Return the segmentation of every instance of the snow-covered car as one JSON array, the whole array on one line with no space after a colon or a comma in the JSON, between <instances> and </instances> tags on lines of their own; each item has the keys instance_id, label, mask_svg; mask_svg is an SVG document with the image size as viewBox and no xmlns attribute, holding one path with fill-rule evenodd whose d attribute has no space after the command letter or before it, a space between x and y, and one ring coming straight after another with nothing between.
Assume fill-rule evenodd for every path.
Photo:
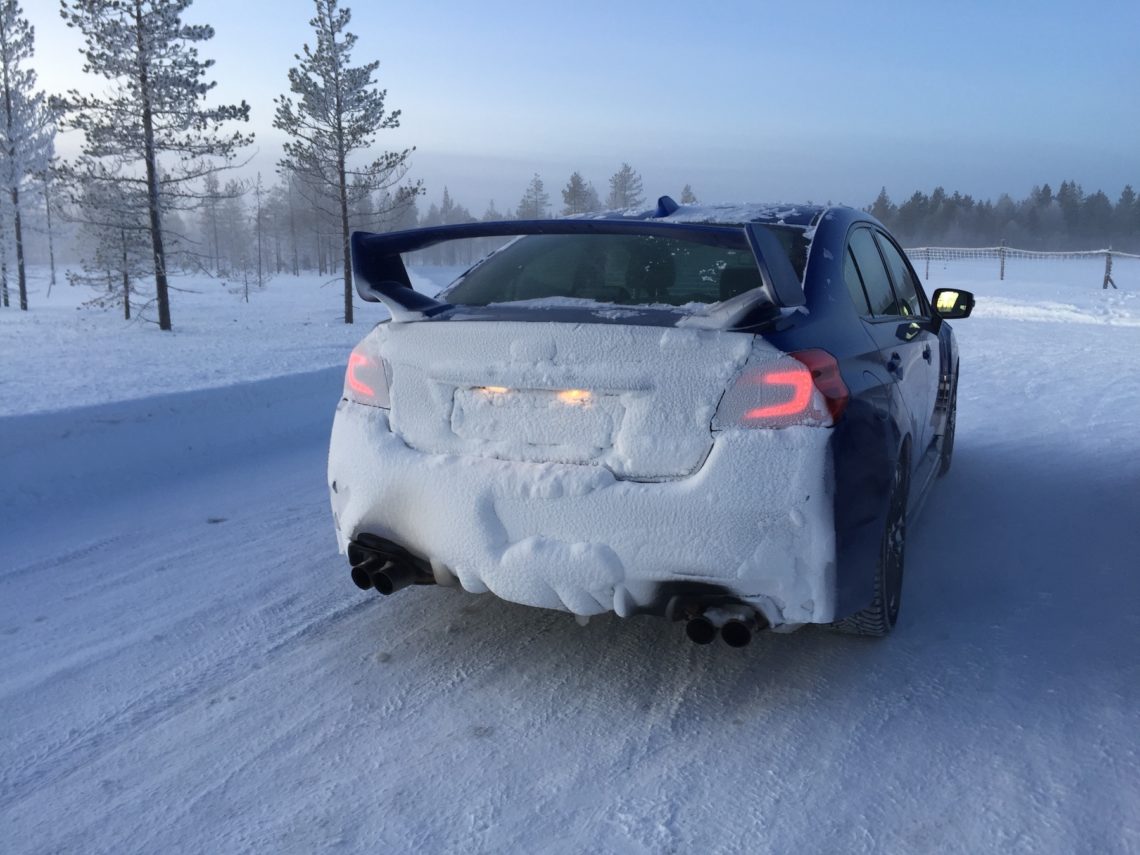
<instances>
[{"instance_id":1,"label":"snow-covered car","mask_svg":"<svg viewBox=\"0 0 1140 855\"><path fill-rule=\"evenodd\" d=\"M974 302L968 291L938 290L929 301L903 251L881 224L861 210L815 206L681 206L665 197L643 214L460 225L352 236L353 267L361 298L386 303L392 319L378 324L352 352L332 433L328 474L337 535L358 586L388 595L411 584L446 584L580 616L653 614L686 621L689 638L744 646L760 627L786 631L812 622L872 636L888 634L899 616L907 526L937 475L949 469L954 441L958 354L947 318L968 317ZM450 240L513 237L433 298L413 289L402 255Z\"/></svg>"}]
</instances>

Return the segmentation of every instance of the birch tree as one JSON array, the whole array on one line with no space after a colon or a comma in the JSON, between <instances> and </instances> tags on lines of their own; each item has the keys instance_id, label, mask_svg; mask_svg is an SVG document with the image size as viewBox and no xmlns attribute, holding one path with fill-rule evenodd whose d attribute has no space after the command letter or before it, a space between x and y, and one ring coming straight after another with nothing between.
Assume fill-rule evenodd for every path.
<instances>
[{"instance_id":1,"label":"birch tree","mask_svg":"<svg viewBox=\"0 0 1140 855\"><path fill-rule=\"evenodd\" d=\"M383 152L377 159L353 166L353 156L370 150L377 132L399 127L400 110L385 111L386 90L377 89L373 78L380 62L376 61L353 67L351 57L357 38L347 30L352 15L348 8L339 9L337 0L314 0L316 14L309 22L315 34L315 48L306 44L296 58L300 64L288 71L290 94L277 97L274 126L289 135L279 167L283 173L294 173L305 182L324 190L336 199L339 246L342 256L345 323L353 323L352 283L349 238L349 215L350 183L360 180L372 191L384 191L396 185L406 176L411 149Z\"/></svg>"},{"instance_id":2,"label":"birch tree","mask_svg":"<svg viewBox=\"0 0 1140 855\"><path fill-rule=\"evenodd\" d=\"M33 69L24 67L34 54L34 30L24 17L18 0L0 0L0 139L0 183L10 210L16 259L19 308L26 311L28 307L21 201L21 191L33 177L43 174L50 166L54 132L51 113L43 93L36 90L36 75ZM0 251L6 255L6 246L0 243ZM6 291L6 268L3 273Z\"/></svg>"},{"instance_id":3,"label":"birch tree","mask_svg":"<svg viewBox=\"0 0 1140 855\"><path fill-rule=\"evenodd\" d=\"M205 99L215 84L205 78L214 61L200 58L197 46L214 37L212 26L184 24L181 17L193 0L61 0L61 13L68 26L79 29L85 38L84 72L109 80L111 88L103 95L84 95L72 89L60 102L66 126L82 131L85 137L82 154L68 166L68 176L83 183L121 183L143 188L144 193L123 192L124 200L142 199L149 234L159 327L172 330L163 211L177 202L196 199L196 185L208 174L231 164L239 149L252 142L252 135L226 130L228 123L249 121L249 106L243 101L240 105L206 106Z\"/></svg>"}]
</instances>

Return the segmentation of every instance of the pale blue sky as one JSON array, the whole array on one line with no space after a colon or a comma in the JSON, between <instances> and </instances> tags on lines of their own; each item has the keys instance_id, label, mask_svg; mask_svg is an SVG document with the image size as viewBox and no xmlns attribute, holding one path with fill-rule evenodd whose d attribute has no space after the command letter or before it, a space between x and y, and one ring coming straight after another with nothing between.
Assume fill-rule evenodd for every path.
<instances>
[{"instance_id":1,"label":"pale blue sky","mask_svg":"<svg viewBox=\"0 0 1140 855\"><path fill-rule=\"evenodd\" d=\"M540 172L553 199L576 168L605 195L608 178L624 159L642 173L647 196L678 192L689 181L703 201L830 200L865 205L884 184L896 199L939 184L983 197L1024 196L1034 183L1074 178L1090 191L1100 187L1115 199L1125 182L1140 184L1140 2L907 3L622 1L554 3L377 0L352 3L357 62L380 59L379 83L388 89L390 106L403 110L403 127L378 139L383 147L417 146L412 173L428 186L428 200L438 199L444 185L478 215L492 197L500 209L515 206L533 172ZM274 96L287 90L286 70L310 34L311 0L195 0L185 20L213 25L218 33L202 52L216 60L217 98L250 102L259 153L254 164L271 177L281 141L271 126ZM55 0L24 0L25 10L37 29L37 66L43 86L52 91L83 84L78 34L63 27Z\"/></svg>"}]
</instances>

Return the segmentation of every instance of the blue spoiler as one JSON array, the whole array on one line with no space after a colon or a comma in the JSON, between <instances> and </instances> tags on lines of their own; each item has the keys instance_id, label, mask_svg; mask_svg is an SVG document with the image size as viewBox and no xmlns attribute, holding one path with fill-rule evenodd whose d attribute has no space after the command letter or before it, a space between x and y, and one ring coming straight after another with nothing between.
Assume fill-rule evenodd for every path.
<instances>
[{"instance_id":1,"label":"blue spoiler","mask_svg":"<svg viewBox=\"0 0 1140 855\"><path fill-rule=\"evenodd\" d=\"M388 233L354 232L351 236L351 252L357 292L364 301L385 303L395 321L410 321L437 314L452 307L413 289L401 255L448 241L472 238L536 235L636 235L666 238L732 249L751 249L756 259L767 302L788 309L805 303L803 288L779 240L768 226L756 222L735 226L665 222L646 220L597 218L534 220L471 223L431 227Z\"/></svg>"}]
</instances>

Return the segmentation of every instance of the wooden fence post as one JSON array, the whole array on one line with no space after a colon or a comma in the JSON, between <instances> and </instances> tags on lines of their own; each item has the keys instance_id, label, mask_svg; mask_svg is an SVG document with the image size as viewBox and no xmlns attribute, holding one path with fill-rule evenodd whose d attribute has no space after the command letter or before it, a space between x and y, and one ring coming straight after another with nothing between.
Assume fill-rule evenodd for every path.
<instances>
[{"instance_id":1,"label":"wooden fence post","mask_svg":"<svg viewBox=\"0 0 1140 855\"><path fill-rule=\"evenodd\" d=\"M1000 269L1000 280L1004 281L1005 264L1006 252L1005 254L1006 243L1005 239L1002 239L999 247Z\"/></svg>"},{"instance_id":2,"label":"wooden fence post","mask_svg":"<svg viewBox=\"0 0 1140 855\"><path fill-rule=\"evenodd\" d=\"M928 249L925 253L925 280L928 281L930 273L930 253Z\"/></svg>"},{"instance_id":3,"label":"wooden fence post","mask_svg":"<svg viewBox=\"0 0 1140 855\"><path fill-rule=\"evenodd\" d=\"M1111 285L1113 289L1118 289L1112 278L1112 259L1111 248L1105 254L1106 258L1104 278L1102 285L1102 290L1107 290L1110 285Z\"/></svg>"}]
</instances>

